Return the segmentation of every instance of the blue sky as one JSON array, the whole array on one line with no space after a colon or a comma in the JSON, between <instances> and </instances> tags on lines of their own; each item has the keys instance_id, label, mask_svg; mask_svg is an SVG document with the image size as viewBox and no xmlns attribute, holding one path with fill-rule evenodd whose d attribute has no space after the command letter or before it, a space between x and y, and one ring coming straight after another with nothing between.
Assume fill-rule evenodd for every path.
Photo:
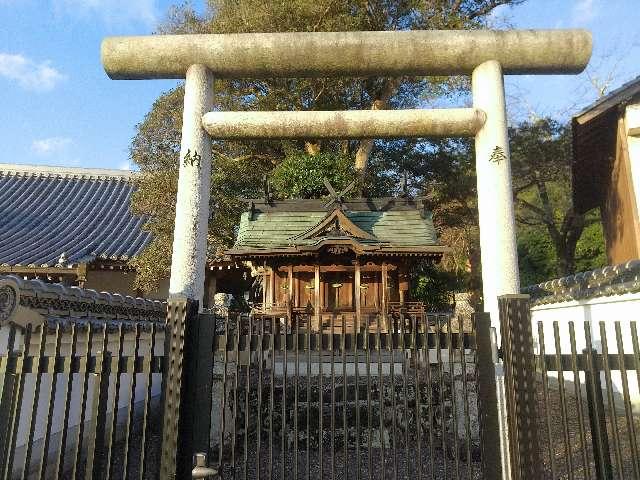
<instances>
[{"instance_id":1,"label":"blue sky","mask_svg":"<svg viewBox=\"0 0 640 480\"><path fill-rule=\"evenodd\" d=\"M175 81L152 80L144 81L112 81L107 78L100 63L100 42L105 35L150 34L174 1L170 0L0 0L0 143L2 147L0 162L115 168L128 168L128 148L136 127L159 94L176 85ZM508 77L506 83L510 114L516 119L532 115L552 115L565 119L595 99L596 91L592 84L606 84L613 88L640 74L640 0L529 0L524 5L513 8L501 8L495 15L497 22L507 21L516 28L589 28L594 35L594 54L588 73L575 76L530 76ZM203 8L204 0L192 1L196 8Z\"/></svg>"}]
</instances>

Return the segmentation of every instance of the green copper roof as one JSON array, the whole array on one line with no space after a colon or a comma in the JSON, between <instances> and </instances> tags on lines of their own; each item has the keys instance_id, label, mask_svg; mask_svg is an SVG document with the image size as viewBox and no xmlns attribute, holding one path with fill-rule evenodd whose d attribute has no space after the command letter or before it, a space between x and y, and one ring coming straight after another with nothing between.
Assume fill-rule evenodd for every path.
<instances>
[{"instance_id":1,"label":"green copper roof","mask_svg":"<svg viewBox=\"0 0 640 480\"><path fill-rule=\"evenodd\" d=\"M241 218L236 242L231 252L236 251L280 249L315 244L323 240L345 237L334 237L329 233L306 238L303 234L325 220L333 212L319 208L310 201L301 201L297 204L290 201L269 206L260 205L252 211L244 212ZM371 202L355 202L345 205L343 212L350 222L373 237L372 239L355 239L362 245L384 247L385 252L397 248L404 250L414 247L419 250L429 247L440 247L430 213L417 208L415 204L404 204L397 206L392 203L381 205L380 198L376 204Z\"/></svg>"}]
</instances>

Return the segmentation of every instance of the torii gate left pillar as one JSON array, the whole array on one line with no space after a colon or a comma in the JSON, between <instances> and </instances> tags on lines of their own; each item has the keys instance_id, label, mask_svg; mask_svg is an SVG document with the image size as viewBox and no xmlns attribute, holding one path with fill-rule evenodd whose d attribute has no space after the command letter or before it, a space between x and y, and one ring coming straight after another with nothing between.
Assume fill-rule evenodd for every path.
<instances>
[{"instance_id":1,"label":"torii gate left pillar","mask_svg":"<svg viewBox=\"0 0 640 480\"><path fill-rule=\"evenodd\" d=\"M176 210L169 295L183 295L198 302L202 308L207 254L207 242L209 211L211 167L211 138L202 125L201 117L213 107L213 75L205 65L191 65L186 72L178 187L176 203Z\"/></svg>"}]
</instances>

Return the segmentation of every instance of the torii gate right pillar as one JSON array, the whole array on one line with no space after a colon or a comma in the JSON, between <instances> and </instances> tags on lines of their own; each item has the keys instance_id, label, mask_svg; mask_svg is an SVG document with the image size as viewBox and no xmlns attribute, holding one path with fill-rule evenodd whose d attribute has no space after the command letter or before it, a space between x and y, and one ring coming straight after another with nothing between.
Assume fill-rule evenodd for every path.
<instances>
[{"instance_id":1,"label":"torii gate right pillar","mask_svg":"<svg viewBox=\"0 0 640 480\"><path fill-rule=\"evenodd\" d=\"M500 63L496 61L486 61L475 68L472 74L472 90L474 107L485 112L486 120L475 137L477 188L483 289L484 311L490 313L492 325L499 332L498 296L520 292L511 173L503 74Z\"/></svg>"}]
</instances>

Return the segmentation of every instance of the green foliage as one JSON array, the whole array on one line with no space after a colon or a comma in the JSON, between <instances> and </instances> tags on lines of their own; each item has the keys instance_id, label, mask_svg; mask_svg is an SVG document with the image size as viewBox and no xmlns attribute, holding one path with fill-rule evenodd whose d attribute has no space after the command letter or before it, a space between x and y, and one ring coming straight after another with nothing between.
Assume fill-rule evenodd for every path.
<instances>
[{"instance_id":1,"label":"green foliage","mask_svg":"<svg viewBox=\"0 0 640 480\"><path fill-rule=\"evenodd\" d=\"M557 257L553 243L547 231L539 228L521 228L518 235L518 249L521 286L525 286L537 284L558 277L557 268ZM575 252L575 271L578 272L591 270L603 267L607 264L606 253L604 247L604 242L602 226L601 222L594 222L585 228L577 244Z\"/></svg>"},{"instance_id":2,"label":"green foliage","mask_svg":"<svg viewBox=\"0 0 640 480\"><path fill-rule=\"evenodd\" d=\"M602 223L598 221L595 221L586 227L580 239L577 244L575 257L576 271L581 272L597 269L605 266L608 264L605 250L604 235ZM592 212L594 216L598 212Z\"/></svg>"},{"instance_id":3,"label":"green foliage","mask_svg":"<svg viewBox=\"0 0 640 480\"><path fill-rule=\"evenodd\" d=\"M513 182L516 204L516 217L518 224L518 245L520 257L521 283L525 285L572 274L577 270L577 245L583 245L584 253L580 265L594 265L600 261L604 245L600 229L590 229L585 238L585 231L597 221L596 216L577 213L573 208L571 188L572 138L570 125L561 123L549 118L540 118L530 122L524 122L510 130Z\"/></svg>"},{"instance_id":4,"label":"green foliage","mask_svg":"<svg viewBox=\"0 0 640 480\"><path fill-rule=\"evenodd\" d=\"M159 287L159 280L168 278L170 273L170 263L166 261L158 261L166 256L166 252L172 252L172 235L159 235L154 232L154 238L141 254L135 257L129 261L129 265L135 269L136 277L134 283L136 288L142 288L146 287L145 291L156 291Z\"/></svg>"},{"instance_id":5,"label":"green foliage","mask_svg":"<svg viewBox=\"0 0 640 480\"><path fill-rule=\"evenodd\" d=\"M413 175L424 178L421 194L425 196L428 208L433 212L435 223L443 243L452 248L452 253L445 255L444 266L449 271L465 274L478 271L478 265L473 264L479 236L478 226L475 163L471 142L467 139L447 139L432 144L429 150L425 151L412 170Z\"/></svg>"},{"instance_id":6,"label":"green foliage","mask_svg":"<svg viewBox=\"0 0 640 480\"><path fill-rule=\"evenodd\" d=\"M463 282L461 276L453 272L447 271L436 265L425 263L417 268L412 274L411 291L412 298L425 304L425 308L429 311L449 311L453 306L454 302L453 293L459 291L463 288Z\"/></svg>"},{"instance_id":7,"label":"green foliage","mask_svg":"<svg viewBox=\"0 0 640 480\"><path fill-rule=\"evenodd\" d=\"M320 198L328 193L322 179L326 178L337 191L346 187L356 176L356 172L353 158L346 155L329 152L321 152L315 155L295 151L289 153L281 163L272 171L271 178L276 195L281 198Z\"/></svg>"},{"instance_id":8,"label":"green foliage","mask_svg":"<svg viewBox=\"0 0 640 480\"><path fill-rule=\"evenodd\" d=\"M555 277L556 275L556 259L554 247L548 234L544 229L522 229L519 233L517 238L518 258L519 262L520 280L522 286L537 284Z\"/></svg>"}]
</instances>

